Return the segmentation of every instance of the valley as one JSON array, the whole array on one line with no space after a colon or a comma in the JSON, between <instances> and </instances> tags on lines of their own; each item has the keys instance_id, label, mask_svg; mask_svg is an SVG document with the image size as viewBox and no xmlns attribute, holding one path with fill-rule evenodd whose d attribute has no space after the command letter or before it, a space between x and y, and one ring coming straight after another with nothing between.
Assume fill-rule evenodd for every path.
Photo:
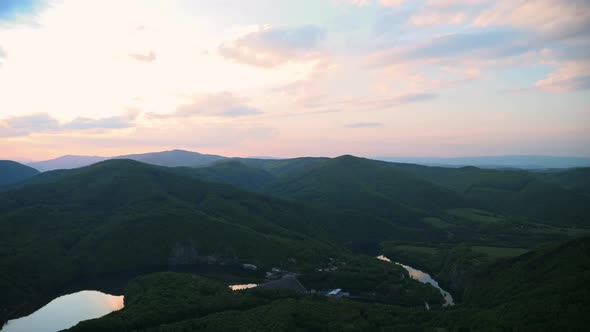
<instances>
[{"instance_id":1,"label":"valley","mask_svg":"<svg viewBox=\"0 0 590 332\"><path fill-rule=\"evenodd\" d=\"M547 321L543 307L536 307L529 299L562 303L558 317L552 324L570 327L584 320L575 308L586 308L586 269L589 259L590 205L584 169L565 170L549 174L526 171L433 167L377 161L347 155L335 158L256 159L224 158L207 165L170 167L123 159L106 160L80 168L34 173L0 187L0 270L5 271L0 278L2 322L30 314L58 296L88 289L125 296L125 307L102 318L81 322L71 331L120 330L217 330L221 325L253 328L268 324L268 315L279 315L277 328L311 328L325 324L335 331L347 326L357 329L378 329L399 326L449 329L517 325L528 328ZM274 270L291 272L307 290L343 290L351 297L339 299L293 293L286 289L250 289L232 292L227 285L267 282L266 272ZM430 275L454 300L456 305L449 308L438 289L410 277L418 269ZM505 315L505 310L520 311L524 305L531 309L521 316ZM374 259L381 254L409 268ZM563 287L562 295L550 294L549 289ZM569 274L554 273L554 263ZM498 289L511 289L511 296Z\"/></svg>"},{"instance_id":2,"label":"valley","mask_svg":"<svg viewBox=\"0 0 590 332\"><path fill-rule=\"evenodd\" d=\"M590 327L590 0L101 0L0 0L0 332L185 332L200 331L265 332L470 332L584 332Z\"/></svg>"}]
</instances>

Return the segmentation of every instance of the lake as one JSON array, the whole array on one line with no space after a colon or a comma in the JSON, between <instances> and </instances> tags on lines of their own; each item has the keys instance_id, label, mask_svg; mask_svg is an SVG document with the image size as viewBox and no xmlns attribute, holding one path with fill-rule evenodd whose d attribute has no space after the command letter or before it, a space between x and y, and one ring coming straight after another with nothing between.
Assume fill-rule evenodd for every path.
<instances>
[{"instance_id":1,"label":"lake","mask_svg":"<svg viewBox=\"0 0 590 332\"><path fill-rule=\"evenodd\" d=\"M92 319L101 317L111 312L122 309L124 305L124 297L111 295L96 291L87 290L58 297L46 305L30 315L16 319L10 320L3 326L0 332L54 332L69 328L84 320Z\"/></svg>"},{"instance_id":2,"label":"lake","mask_svg":"<svg viewBox=\"0 0 590 332\"><path fill-rule=\"evenodd\" d=\"M454 301L451 294L440 287L437 281L432 278L429 274L414 268L410 266L395 262L393 262L388 258L382 255L376 257L381 260L394 263L401 266L409 272L410 277L423 283L427 283L438 289L446 302L442 306L447 306L454 305Z\"/></svg>"}]
</instances>

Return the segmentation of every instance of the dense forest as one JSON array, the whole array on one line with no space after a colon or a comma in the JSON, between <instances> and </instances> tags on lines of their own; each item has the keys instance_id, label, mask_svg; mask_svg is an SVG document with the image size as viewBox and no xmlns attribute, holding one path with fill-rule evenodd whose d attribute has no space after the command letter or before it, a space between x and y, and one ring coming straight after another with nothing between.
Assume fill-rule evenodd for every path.
<instances>
[{"instance_id":1,"label":"dense forest","mask_svg":"<svg viewBox=\"0 0 590 332\"><path fill-rule=\"evenodd\" d=\"M0 164L1 174L21 174L0 185L0 291L0 312L2 321L30 313L60 294L90 287L125 295L125 308L99 319L80 323L71 330L168 331L214 330L341 330L500 329L537 330L541 328L576 329L584 327L589 303L590 238L588 170L538 171L429 167L344 156L336 158L256 159L224 159L199 167L168 167L121 159L103 161L87 167L39 173L16 163ZM282 290L253 289L231 292L228 283L264 283L273 268L296 276L307 290L344 289L350 296L346 299L334 299L315 293L303 294ZM381 254L429 273L454 296L457 305L446 308L439 290L414 280L403 267L373 258ZM244 264L257 266L255 270L244 270Z\"/></svg>"},{"instance_id":2,"label":"dense forest","mask_svg":"<svg viewBox=\"0 0 590 332\"><path fill-rule=\"evenodd\" d=\"M463 303L454 307L429 311L405 306L332 299L322 296L304 296L287 292L252 289L234 292L221 283L185 274L163 273L149 275L130 281L125 290L125 308L99 319L80 323L69 331L201 331L235 330L306 331L330 331L405 330L409 331L432 330L517 330L521 331L558 330L584 330L590 321L585 312L590 304L590 288L587 284L590 269L590 238L582 238L557 246L548 247L514 258L501 260L479 271L477 278L477 286L469 287Z\"/></svg>"}]
</instances>

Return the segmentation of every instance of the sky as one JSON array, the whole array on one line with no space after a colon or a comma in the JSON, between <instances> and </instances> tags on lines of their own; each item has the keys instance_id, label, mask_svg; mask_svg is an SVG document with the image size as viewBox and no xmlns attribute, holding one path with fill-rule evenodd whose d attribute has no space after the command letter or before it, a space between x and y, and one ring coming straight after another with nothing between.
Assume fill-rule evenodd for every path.
<instances>
[{"instance_id":1,"label":"sky","mask_svg":"<svg viewBox=\"0 0 590 332\"><path fill-rule=\"evenodd\" d=\"M590 1L584 0L142 0L0 0L0 159L43 160L67 154L108 156L175 149L234 156L335 156L345 154L364 156L420 156L439 157L522 154L590 157Z\"/></svg>"}]
</instances>

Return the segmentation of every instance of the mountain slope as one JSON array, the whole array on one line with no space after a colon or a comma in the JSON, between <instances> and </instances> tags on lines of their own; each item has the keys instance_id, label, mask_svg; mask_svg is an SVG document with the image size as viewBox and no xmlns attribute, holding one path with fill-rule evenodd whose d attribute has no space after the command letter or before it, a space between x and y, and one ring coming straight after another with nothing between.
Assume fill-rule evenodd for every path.
<instances>
[{"instance_id":1,"label":"mountain slope","mask_svg":"<svg viewBox=\"0 0 590 332\"><path fill-rule=\"evenodd\" d=\"M309 158L280 159L264 159L234 158L218 161L211 165L200 167L180 167L170 170L175 173L207 181L228 184L245 190L257 192L263 192L265 188L279 179L302 171L318 163L328 160L328 158Z\"/></svg>"},{"instance_id":2,"label":"mountain slope","mask_svg":"<svg viewBox=\"0 0 590 332\"><path fill-rule=\"evenodd\" d=\"M221 161L212 166L195 168L181 167L169 169L176 174L182 175L210 182L223 183L231 185L245 190L257 192L261 191L264 187L275 180L275 176L263 169L249 166L241 161L235 160L230 160L226 161Z\"/></svg>"},{"instance_id":3,"label":"mountain slope","mask_svg":"<svg viewBox=\"0 0 590 332\"><path fill-rule=\"evenodd\" d=\"M375 244L387 239L413 239L417 241L442 241L448 237L448 233L423 221L426 217L442 215L446 209L469 206L470 202L451 190L436 185L407 173L393 169L388 163L349 156L343 156L337 158L324 160L289 176L279 178L264 189L264 193L300 202L338 214L339 218L325 221L324 224L333 238L361 251L375 252Z\"/></svg>"},{"instance_id":4,"label":"mountain slope","mask_svg":"<svg viewBox=\"0 0 590 332\"><path fill-rule=\"evenodd\" d=\"M556 183L564 188L569 189L582 194L590 195L590 167L585 168L577 168L558 172L542 173L541 174L544 180Z\"/></svg>"},{"instance_id":5,"label":"mountain slope","mask_svg":"<svg viewBox=\"0 0 590 332\"><path fill-rule=\"evenodd\" d=\"M40 296L48 294L76 279L102 275L127 270L158 269L185 265L222 264L229 266L251 263L263 266L275 265L296 268L318 264L327 257L338 257L338 253L332 247L311 238L320 232L310 226L318 217L315 212L295 204L237 190L229 186L207 183L169 173L166 169L127 160L113 160L70 171L55 182L36 185L0 194L0 267L1 271L11 271L0 276L0 312L5 313Z\"/></svg>"},{"instance_id":6,"label":"mountain slope","mask_svg":"<svg viewBox=\"0 0 590 332\"><path fill-rule=\"evenodd\" d=\"M296 174L281 179L266 188L265 192L282 197L305 202L309 204L344 210L353 209L389 218L401 217L402 218L435 215L448 208L465 206L469 202L458 194L445 188L423 180L408 173L393 169L388 163L349 156L343 156L319 163Z\"/></svg>"},{"instance_id":7,"label":"mountain slope","mask_svg":"<svg viewBox=\"0 0 590 332\"><path fill-rule=\"evenodd\" d=\"M587 312L590 307L590 249L590 238L585 237L535 251L513 258L499 261L480 271L476 276L472 286L466 290L464 298L467 306L485 309L474 314L467 322L471 329L485 328L492 324L500 329L523 330L537 331L542 330L584 330L590 322Z\"/></svg>"},{"instance_id":8,"label":"mountain slope","mask_svg":"<svg viewBox=\"0 0 590 332\"><path fill-rule=\"evenodd\" d=\"M278 178L283 177L300 172L316 164L320 163L329 159L330 158L316 157L299 157L301 158L281 159L263 159L241 158L235 158L239 161L248 166L261 169L266 171Z\"/></svg>"},{"instance_id":9,"label":"mountain slope","mask_svg":"<svg viewBox=\"0 0 590 332\"><path fill-rule=\"evenodd\" d=\"M517 216L525 217L535 221L560 226L590 226L590 212L587 208L590 204L590 196L584 193L584 185L580 184L577 190L568 189L567 185L561 185L560 181L566 181L572 187L572 177L578 180L584 177L583 168L581 175L567 171L562 179L559 175L544 175L523 171L516 171L481 169L474 167L450 168L430 167L408 164L391 164L395 168L410 173L453 190L477 201L488 209ZM554 176L554 180L548 177Z\"/></svg>"},{"instance_id":10,"label":"mountain slope","mask_svg":"<svg viewBox=\"0 0 590 332\"><path fill-rule=\"evenodd\" d=\"M49 160L30 163L29 166L30 166L42 172L60 169L71 169L75 168L84 167L104 160L109 159L107 157L93 156L83 156L68 155Z\"/></svg>"},{"instance_id":11,"label":"mountain slope","mask_svg":"<svg viewBox=\"0 0 590 332\"><path fill-rule=\"evenodd\" d=\"M226 157L215 155L202 154L195 152L180 150L172 150L170 151L166 151L150 153L126 155L113 158L116 159L129 159L141 162L160 166L173 167L183 166L192 167L200 167L210 165L218 161L226 159Z\"/></svg>"},{"instance_id":12,"label":"mountain slope","mask_svg":"<svg viewBox=\"0 0 590 332\"><path fill-rule=\"evenodd\" d=\"M40 172L33 168L13 161L7 160L0 160L0 187L10 184L22 181L38 174Z\"/></svg>"},{"instance_id":13,"label":"mountain slope","mask_svg":"<svg viewBox=\"0 0 590 332\"><path fill-rule=\"evenodd\" d=\"M113 159L129 159L155 165L171 167L185 166L189 167L206 166L227 158L215 155L202 154L195 152L180 150L172 150L170 151L165 151L149 153L126 155L111 157L87 156L80 156L68 155L46 161L34 162L28 165L35 168L42 172L61 169L70 169L88 166L104 160Z\"/></svg>"}]
</instances>

